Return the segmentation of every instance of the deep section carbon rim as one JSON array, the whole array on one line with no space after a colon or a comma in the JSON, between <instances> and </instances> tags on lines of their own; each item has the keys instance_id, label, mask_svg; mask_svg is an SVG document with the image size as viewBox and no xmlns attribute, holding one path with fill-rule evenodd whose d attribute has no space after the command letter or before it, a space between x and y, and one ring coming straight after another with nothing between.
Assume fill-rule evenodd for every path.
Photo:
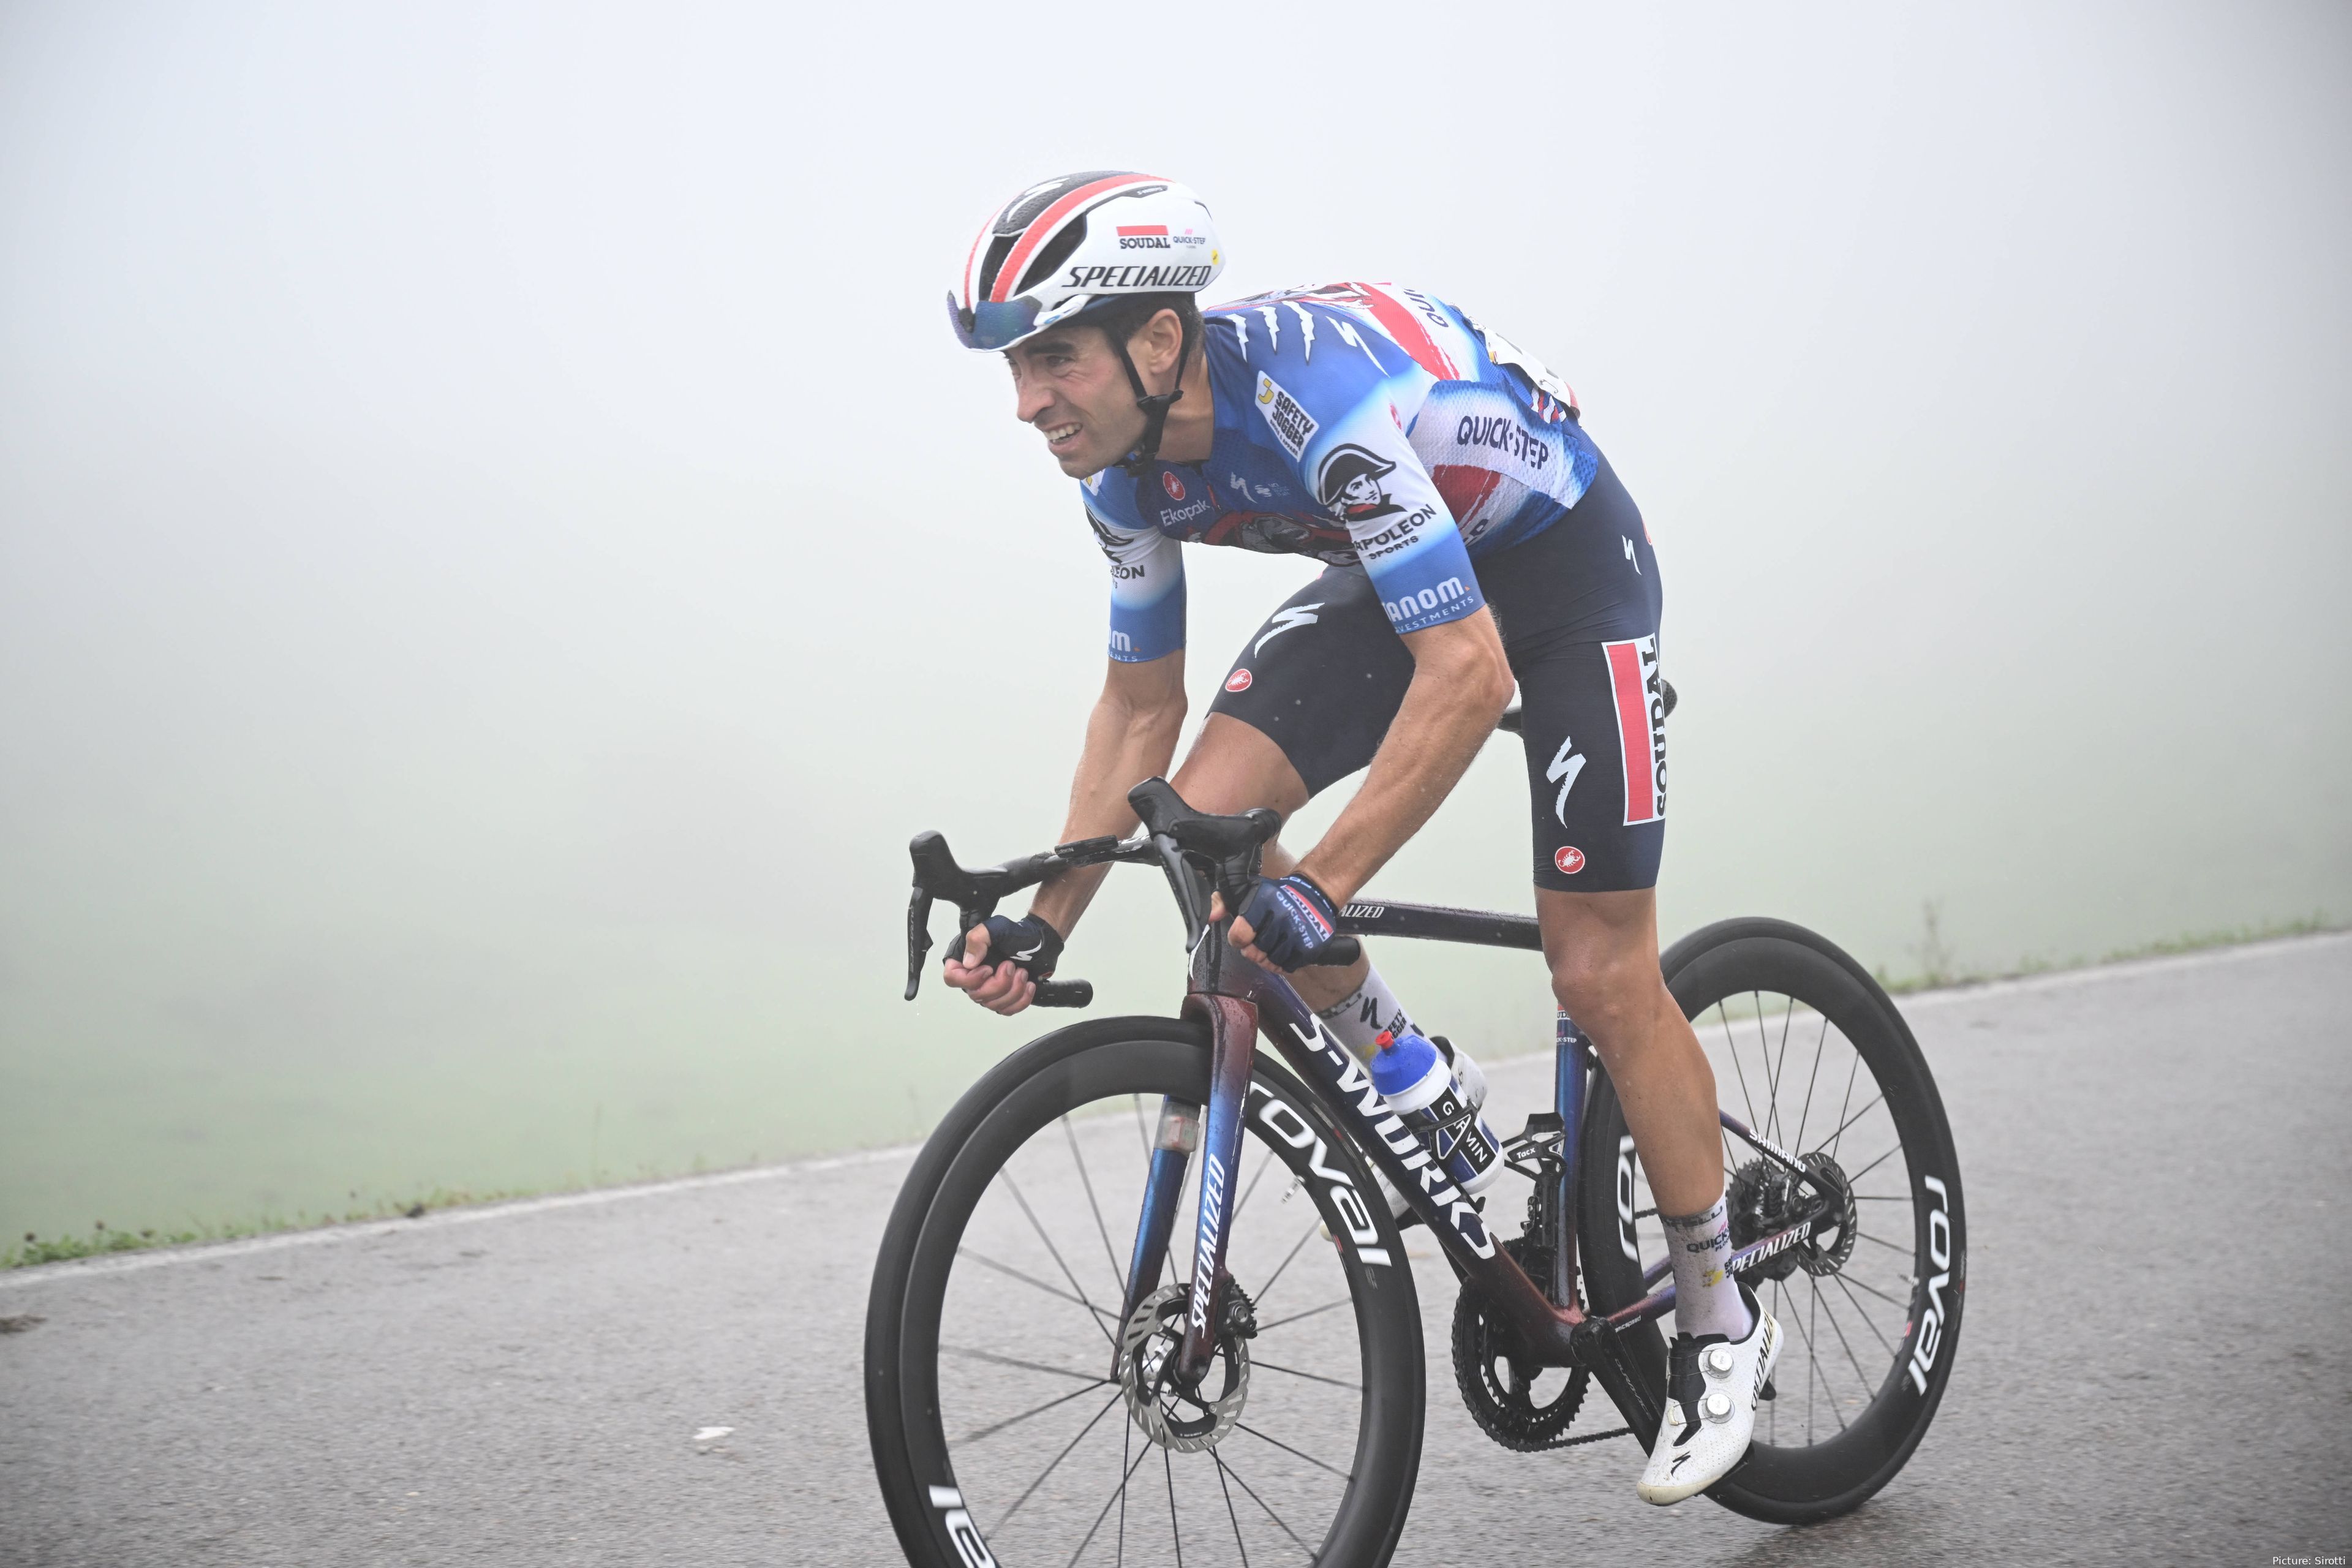
<instances>
[{"instance_id":1,"label":"deep section carbon rim","mask_svg":"<svg viewBox=\"0 0 2352 1568\"><path fill-rule=\"evenodd\" d=\"M1933 1415L1954 1352L1965 1258L1958 1179L1939 1099L1892 1004L1835 950L1799 931L1804 942L1753 933L1688 959L1673 984L1711 1062L1722 1108L1770 1143L1800 1159L1845 1196L1801 1240L1743 1276L1783 1331L1773 1399L1759 1407L1755 1447L1713 1496L1738 1510L1780 1521L1823 1517L1853 1507L1898 1470ZM1654 1199L1612 1092L1594 1098L1599 1145L1588 1149L1587 1180L1600 1183L1586 1208L1588 1265L1596 1299L1608 1310L1627 1304L1662 1279L1668 1250ZM1764 1150L1726 1129L1720 1142L1735 1247L1778 1231L1806 1194ZM1659 1366L1663 1339L1652 1339L1650 1363Z\"/></svg>"},{"instance_id":2,"label":"deep section carbon rim","mask_svg":"<svg viewBox=\"0 0 2352 1568\"><path fill-rule=\"evenodd\" d=\"M1229 1328L1204 1382L1187 1391L1153 1376L1183 1314L1201 1159L1190 1160L1157 1290L1129 1322L1118 1321L1152 1148L1166 1100L1196 1104L1206 1085L1205 1051L1132 1041L1087 1052L1083 1074L1055 1069L1025 1080L982 1119L943 1175L908 1268L899 1351L907 1447L924 1496L998 1563L1210 1564L1384 1561L1409 1500L1420 1425L1419 1323L1403 1253L1381 1208L1374 1245L1358 1242L1378 1192L1286 1076L1261 1062L1245 1120L1229 1252Z\"/></svg>"}]
</instances>

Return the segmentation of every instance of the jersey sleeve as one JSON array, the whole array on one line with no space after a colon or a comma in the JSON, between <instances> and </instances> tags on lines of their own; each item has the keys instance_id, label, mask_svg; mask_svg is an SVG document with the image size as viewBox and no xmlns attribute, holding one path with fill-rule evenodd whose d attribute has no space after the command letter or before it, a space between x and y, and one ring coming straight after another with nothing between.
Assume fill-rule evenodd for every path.
<instances>
[{"instance_id":1,"label":"jersey sleeve","mask_svg":"<svg viewBox=\"0 0 2352 1568\"><path fill-rule=\"evenodd\" d=\"M1301 461L1302 477L1326 511L1342 522L1394 629L1402 635L1466 617L1486 603L1456 521L1403 429L1390 388L1379 387L1307 444Z\"/></svg>"},{"instance_id":2,"label":"jersey sleeve","mask_svg":"<svg viewBox=\"0 0 2352 1568\"><path fill-rule=\"evenodd\" d=\"M1185 646L1186 594L1181 542L1150 527L1118 521L1097 491L1086 493L1086 516L1108 560L1111 584L1108 657L1121 662L1148 662L1178 651Z\"/></svg>"}]
</instances>

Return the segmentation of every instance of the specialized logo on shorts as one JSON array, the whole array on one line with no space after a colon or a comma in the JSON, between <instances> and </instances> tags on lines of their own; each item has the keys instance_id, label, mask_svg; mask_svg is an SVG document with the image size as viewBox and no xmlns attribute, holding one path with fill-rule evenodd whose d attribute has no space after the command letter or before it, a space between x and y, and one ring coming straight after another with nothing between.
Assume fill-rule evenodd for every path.
<instances>
[{"instance_id":1,"label":"specialized logo on shorts","mask_svg":"<svg viewBox=\"0 0 2352 1568\"><path fill-rule=\"evenodd\" d=\"M1307 445L1319 427L1318 423L1294 397L1264 373L1259 374L1255 402L1280 444L1295 460L1301 457Z\"/></svg>"},{"instance_id":2,"label":"specialized logo on shorts","mask_svg":"<svg viewBox=\"0 0 2352 1568\"><path fill-rule=\"evenodd\" d=\"M1163 470L1160 477L1162 487L1171 500L1181 501L1186 498L1186 489L1179 478L1171 471Z\"/></svg>"},{"instance_id":3,"label":"specialized logo on shorts","mask_svg":"<svg viewBox=\"0 0 2352 1568\"><path fill-rule=\"evenodd\" d=\"M1586 857L1580 849L1573 846L1564 846L1554 854L1554 863L1559 871L1565 875L1574 875L1581 871L1586 863Z\"/></svg>"},{"instance_id":4,"label":"specialized logo on shorts","mask_svg":"<svg viewBox=\"0 0 2352 1568\"><path fill-rule=\"evenodd\" d=\"M1232 673L1224 683L1224 690L1237 693L1248 689L1253 681L1252 672L1246 668L1238 668Z\"/></svg>"},{"instance_id":5,"label":"specialized logo on shorts","mask_svg":"<svg viewBox=\"0 0 2352 1568\"><path fill-rule=\"evenodd\" d=\"M1665 776L1664 699L1654 636L1603 644L1620 735L1623 771L1626 826L1662 821L1665 807Z\"/></svg>"}]
</instances>

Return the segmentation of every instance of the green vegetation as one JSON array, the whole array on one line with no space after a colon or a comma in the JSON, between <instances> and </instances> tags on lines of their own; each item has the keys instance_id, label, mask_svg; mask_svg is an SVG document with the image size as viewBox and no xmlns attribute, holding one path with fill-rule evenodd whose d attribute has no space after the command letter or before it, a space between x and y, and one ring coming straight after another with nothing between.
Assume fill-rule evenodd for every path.
<instances>
[{"instance_id":1,"label":"green vegetation","mask_svg":"<svg viewBox=\"0 0 2352 1568\"><path fill-rule=\"evenodd\" d=\"M268 1215L250 1221L123 1230L96 1221L87 1233L42 1237L31 1233L0 1249L0 1270L154 1247L218 1241L402 1217L417 1218L431 1211L539 1196L542 1189L464 1190L436 1187L404 1198L362 1201L353 1193L354 1206L341 1213ZM1876 976L1890 993L1905 994L2346 929L2323 910L2304 918L2185 934L2111 951L2096 958L2030 956L2007 970L1982 970L1960 964L1943 938L1939 906L1931 901L1923 908L1923 936L1912 950L1919 970L1898 978L1881 967ZM633 1182L656 1179L667 1173L646 1167L625 1178ZM605 1173L598 1169L596 1181L572 1184L557 1190L579 1190L604 1184ZM592 1131L592 1156L603 1117L600 1104ZM691 1169L699 1173L709 1163L698 1156Z\"/></svg>"},{"instance_id":2,"label":"green vegetation","mask_svg":"<svg viewBox=\"0 0 2352 1568\"><path fill-rule=\"evenodd\" d=\"M2113 950L2095 958L2079 954L2063 959L2039 955L2024 957L2009 969L1989 970L1960 965L1942 935L1940 906L1932 900L1923 906L1923 939L1911 950L1921 967L1912 974L1896 977L1881 965L1875 976L1889 993L1897 994L2019 978L2043 973L2347 929L2322 910L2305 917L2189 933Z\"/></svg>"},{"instance_id":3,"label":"green vegetation","mask_svg":"<svg viewBox=\"0 0 2352 1568\"><path fill-rule=\"evenodd\" d=\"M199 1225L183 1228L144 1228L135 1232L110 1228L100 1219L88 1233L43 1238L28 1231L20 1241L0 1250L0 1270L174 1245L231 1240L272 1234L400 1217L417 1218L435 1209L468 1206L539 1195L531 1191L465 1191L437 1187L411 1197L360 1206L341 1214L266 1216L253 1221Z\"/></svg>"}]
</instances>

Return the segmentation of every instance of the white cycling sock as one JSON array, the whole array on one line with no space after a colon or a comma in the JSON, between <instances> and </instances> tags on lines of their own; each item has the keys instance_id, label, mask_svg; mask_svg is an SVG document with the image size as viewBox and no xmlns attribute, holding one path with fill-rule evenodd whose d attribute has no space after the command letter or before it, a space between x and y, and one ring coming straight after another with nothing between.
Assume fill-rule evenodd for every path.
<instances>
[{"instance_id":1,"label":"white cycling sock","mask_svg":"<svg viewBox=\"0 0 2352 1568\"><path fill-rule=\"evenodd\" d=\"M1676 1293L1676 1326L1678 1332L1697 1336L1719 1333L1734 1341L1746 1337L1752 1320L1726 1266L1731 1252L1727 1205L1720 1196L1709 1208L1695 1215L1660 1216L1670 1251L1670 1263Z\"/></svg>"},{"instance_id":2,"label":"white cycling sock","mask_svg":"<svg viewBox=\"0 0 2352 1568\"><path fill-rule=\"evenodd\" d=\"M1318 1010L1318 1016L1338 1038L1358 1057L1368 1058L1373 1051L1378 1035L1384 1031L1401 1033L1416 1028L1377 970L1369 966L1363 984L1348 997L1330 1007Z\"/></svg>"}]
</instances>

